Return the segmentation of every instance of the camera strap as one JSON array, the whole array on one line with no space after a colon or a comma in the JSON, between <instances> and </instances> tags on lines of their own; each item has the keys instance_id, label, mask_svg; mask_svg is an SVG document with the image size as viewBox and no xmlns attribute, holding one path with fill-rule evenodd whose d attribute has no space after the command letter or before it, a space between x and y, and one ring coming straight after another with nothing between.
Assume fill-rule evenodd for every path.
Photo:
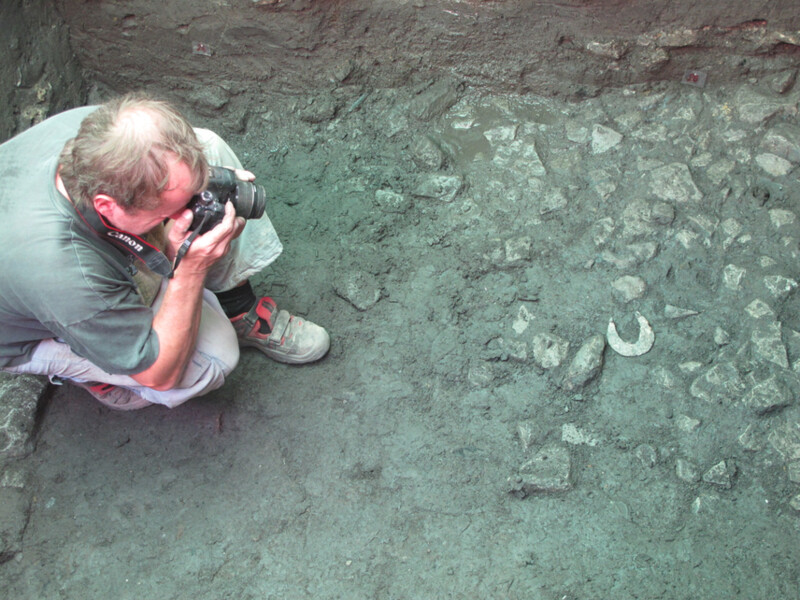
<instances>
[{"instance_id":1,"label":"camera strap","mask_svg":"<svg viewBox=\"0 0 800 600\"><path fill-rule=\"evenodd\" d=\"M152 271L164 277L171 278L178 261L173 266L165 255L157 248L138 236L112 227L99 215L93 207L81 207L70 199L70 201L83 222L88 228L100 237L126 254L131 255L142 262ZM188 247L183 251L184 255Z\"/></svg>"}]
</instances>

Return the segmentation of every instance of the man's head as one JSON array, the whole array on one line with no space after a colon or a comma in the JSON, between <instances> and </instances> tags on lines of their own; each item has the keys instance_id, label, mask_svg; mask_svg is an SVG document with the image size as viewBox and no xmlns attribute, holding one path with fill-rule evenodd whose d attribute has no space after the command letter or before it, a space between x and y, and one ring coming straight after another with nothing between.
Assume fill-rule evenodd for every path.
<instances>
[{"instance_id":1,"label":"man's head","mask_svg":"<svg viewBox=\"0 0 800 600\"><path fill-rule=\"evenodd\" d=\"M202 149L191 126L181 114L167 103L155 100L141 94L129 94L103 104L83 120L77 135L64 146L59 161L60 175L73 200L85 206L110 201L123 211L129 213L157 210L164 194L170 192L170 180L176 165L181 166L183 183L192 193L203 189L207 182L208 166Z\"/></svg>"}]
</instances>

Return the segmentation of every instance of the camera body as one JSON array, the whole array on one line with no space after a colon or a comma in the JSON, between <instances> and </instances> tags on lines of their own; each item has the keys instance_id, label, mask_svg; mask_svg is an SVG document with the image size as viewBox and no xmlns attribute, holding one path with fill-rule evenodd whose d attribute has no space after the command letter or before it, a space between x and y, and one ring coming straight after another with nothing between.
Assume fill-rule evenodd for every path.
<instances>
[{"instance_id":1,"label":"camera body","mask_svg":"<svg viewBox=\"0 0 800 600\"><path fill-rule=\"evenodd\" d=\"M233 205L237 216L247 219L259 218L263 215L266 205L266 193L264 187L250 182L238 180L233 170L212 165L209 169L209 182L205 190L193 196L187 206L193 212L193 220L188 230L194 231L199 228L199 234L205 233L222 221L225 213L225 204L230 201Z\"/></svg>"}]
</instances>

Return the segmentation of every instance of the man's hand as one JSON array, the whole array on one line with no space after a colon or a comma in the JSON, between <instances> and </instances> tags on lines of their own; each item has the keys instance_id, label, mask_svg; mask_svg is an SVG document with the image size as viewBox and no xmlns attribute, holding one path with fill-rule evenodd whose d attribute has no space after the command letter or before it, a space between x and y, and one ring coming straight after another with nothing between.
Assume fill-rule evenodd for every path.
<instances>
[{"instance_id":1,"label":"man's hand","mask_svg":"<svg viewBox=\"0 0 800 600\"><path fill-rule=\"evenodd\" d=\"M231 202L226 202L225 207L225 214L221 222L210 230L195 239L182 259L178 268L181 274L195 273L204 275L210 267L226 254L230 249L231 242L241 234L246 222L244 218L235 216L235 210ZM170 260L174 260L176 254L182 243L192 232L188 229L191 225L193 218L192 210L186 209L181 214L173 223L169 229L166 253Z\"/></svg>"}]
</instances>

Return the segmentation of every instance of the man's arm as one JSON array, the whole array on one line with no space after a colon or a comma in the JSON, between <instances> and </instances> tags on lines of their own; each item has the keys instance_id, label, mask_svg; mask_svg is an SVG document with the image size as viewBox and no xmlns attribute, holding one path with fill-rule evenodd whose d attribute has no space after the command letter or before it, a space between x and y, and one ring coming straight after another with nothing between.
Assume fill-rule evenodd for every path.
<instances>
[{"instance_id":1,"label":"man's arm","mask_svg":"<svg viewBox=\"0 0 800 600\"><path fill-rule=\"evenodd\" d=\"M147 369L131 377L140 384L161 391L172 389L179 384L195 348L202 309L202 297L207 270L229 251L231 242L240 234L244 224L244 219L235 217L233 205L229 201L226 205L226 215L218 225L195 240L186 253L168 284L161 304L155 315L152 327L159 339L159 353L154 363ZM169 241L174 249L185 239L192 217L191 211L187 210L175 222L169 233Z\"/></svg>"}]
</instances>

